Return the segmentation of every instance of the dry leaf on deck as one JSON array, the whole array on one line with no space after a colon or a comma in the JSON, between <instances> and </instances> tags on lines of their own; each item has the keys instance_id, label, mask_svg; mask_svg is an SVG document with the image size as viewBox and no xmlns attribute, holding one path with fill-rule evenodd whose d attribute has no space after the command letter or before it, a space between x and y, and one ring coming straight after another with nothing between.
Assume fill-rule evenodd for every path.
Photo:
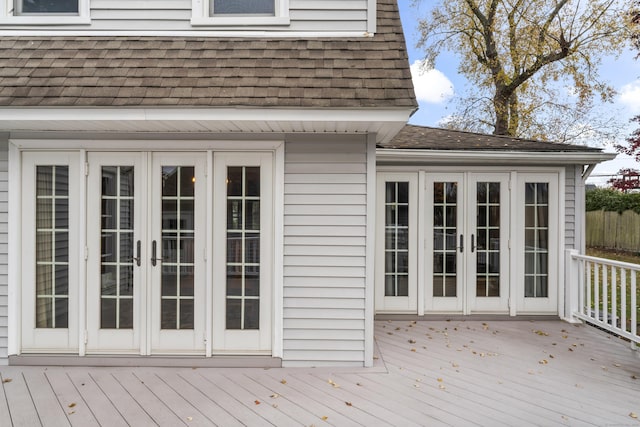
<instances>
[{"instance_id":1,"label":"dry leaf on deck","mask_svg":"<svg viewBox=\"0 0 640 427\"><path fill-rule=\"evenodd\" d=\"M76 406L76 403L72 403L67 406L70 408L72 408Z\"/></svg>"},{"instance_id":2,"label":"dry leaf on deck","mask_svg":"<svg viewBox=\"0 0 640 427\"><path fill-rule=\"evenodd\" d=\"M288 382L284 379L282 379L281 382L282 384L286 384Z\"/></svg>"},{"instance_id":3,"label":"dry leaf on deck","mask_svg":"<svg viewBox=\"0 0 640 427\"><path fill-rule=\"evenodd\" d=\"M8 383L12 381L12 379L10 378L5 378L4 380L3 378L3 383Z\"/></svg>"},{"instance_id":4,"label":"dry leaf on deck","mask_svg":"<svg viewBox=\"0 0 640 427\"><path fill-rule=\"evenodd\" d=\"M273 398L278 398L279 396L279 394L277 393L272 394L270 397Z\"/></svg>"},{"instance_id":5,"label":"dry leaf on deck","mask_svg":"<svg viewBox=\"0 0 640 427\"><path fill-rule=\"evenodd\" d=\"M321 420L322 419L324 421L326 421L328 418L328 416L322 416Z\"/></svg>"},{"instance_id":6,"label":"dry leaf on deck","mask_svg":"<svg viewBox=\"0 0 640 427\"><path fill-rule=\"evenodd\" d=\"M628 415L632 418L637 419L638 417L638 415L636 413L632 412Z\"/></svg>"},{"instance_id":7,"label":"dry leaf on deck","mask_svg":"<svg viewBox=\"0 0 640 427\"><path fill-rule=\"evenodd\" d=\"M262 403L258 400L256 400L254 401L255 405L258 405Z\"/></svg>"},{"instance_id":8,"label":"dry leaf on deck","mask_svg":"<svg viewBox=\"0 0 640 427\"><path fill-rule=\"evenodd\" d=\"M412 343L416 343L416 340L414 339L409 339L408 342L414 344Z\"/></svg>"},{"instance_id":9,"label":"dry leaf on deck","mask_svg":"<svg viewBox=\"0 0 640 427\"><path fill-rule=\"evenodd\" d=\"M350 402L345 402L346 406L350 406L351 408L352 404L351 402Z\"/></svg>"}]
</instances>

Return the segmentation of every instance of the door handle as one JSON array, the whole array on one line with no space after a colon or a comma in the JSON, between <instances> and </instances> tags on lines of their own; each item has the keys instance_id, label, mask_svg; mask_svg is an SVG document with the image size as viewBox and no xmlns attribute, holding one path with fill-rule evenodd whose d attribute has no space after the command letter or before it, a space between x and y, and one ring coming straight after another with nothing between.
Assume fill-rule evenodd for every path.
<instances>
[{"instance_id":1,"label":"door handle","mask_svg":"<svg viewBox=\"0 0 640 427\"><path fill-rule=\"evenodd\" d=\"M151 262L152 266L156 266L157 262L160 259L156 258L157 244L156 240L153 240L152 243L152 253Z\"/></svg>"},{"instance_id":2,"label":"door handle","mask_svg":"<svg viewBox=\"0 0 640 427\"><path fill-rule=\"evenodd\" d=\"M141 242L139 239L136 244L136 252L137 256L136 257L132 257L133 261L135 261L136 264L139 268L141 265Z\"/></svg>"},{"instance_id":3,"label":"door handle","mask_svg":"<svg viewBox=\"0 0 640 427\"><path fill-rule=\"evenodd\" d=\"M463 253L464 247L464 238L462 234L460 234L459 239L459 247L460 253Z\"/></svg>"},{"instance_id":4,"label":"door handle","mask_svg":"<svg viewBox=\"0 0 640 427\"><path fill-rule=\"evenodd\" d=\"M476 248L474 235L472 233L471 238L471 250L472 254L474 252Z\"/></svg>"}]
</instances>

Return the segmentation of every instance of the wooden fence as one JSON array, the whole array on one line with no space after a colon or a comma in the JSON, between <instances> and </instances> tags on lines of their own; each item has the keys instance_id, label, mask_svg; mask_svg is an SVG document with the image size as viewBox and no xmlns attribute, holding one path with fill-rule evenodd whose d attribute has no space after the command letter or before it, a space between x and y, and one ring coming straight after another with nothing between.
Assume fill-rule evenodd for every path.
<instances>
[{"instance_id":1,"label":"wooden fence","mask_svg":"<svg viewBox=\"0 0 640 427\"><path fill-rule=\"evenodd\" d=\"M626 211L621 214L616 212L596 211L591 211L586 213L586 245L590 247L601 247L632 252L640 252L640 215L632 211Z\"/></svg>"}]
</instances>

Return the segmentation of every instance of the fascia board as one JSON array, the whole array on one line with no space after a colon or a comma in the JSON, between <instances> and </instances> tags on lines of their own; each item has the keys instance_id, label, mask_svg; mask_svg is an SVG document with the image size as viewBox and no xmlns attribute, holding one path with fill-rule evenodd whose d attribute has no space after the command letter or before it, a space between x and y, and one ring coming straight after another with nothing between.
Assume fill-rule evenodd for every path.
<instances>
[{"instance_id":1,"label":"fascia board","mask_svg":"<svg viewBox=\"0 0 640 427\"><path fill-rule=\"evenodd\" d=\"M540 152L526 151L518 152L490 151L455 150L383 149L377 149L376 154L378 163L419 164L430 163L447 164L493 164L522 165L540 164L551 165L582 164L593 164L611 160L616 157L616 153L590 152Z\"/></svg>"}]
</instances>

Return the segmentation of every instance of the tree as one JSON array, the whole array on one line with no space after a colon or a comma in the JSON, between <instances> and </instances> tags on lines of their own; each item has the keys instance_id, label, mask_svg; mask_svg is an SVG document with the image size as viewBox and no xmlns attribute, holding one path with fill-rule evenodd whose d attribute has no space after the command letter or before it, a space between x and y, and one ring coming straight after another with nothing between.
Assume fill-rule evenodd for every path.
<instances>
[{"instance_id":1,"label":"tree","mask_svg":"<svg viewBox=\"0 0 640 427\"><path fill-rule=\"evenodd\" d=\"M607 182L612 188L621 191L625 193L631 190L636 189L640 189L640 170L628 168L624 168L619 170L616 177L609 179Z\"/></svg>"},{"instance_id":2,"label":"tree","mask_svg":"<svg viewBox=\"0 0 640 427\"><path fill-rule=\"evenodd\" d=\"M616 144L615 147L618 152L626 154L635 158L636 161L640 162L640 128L637 128L626 140L626 145L620 144ZM629 13L630 17L632 29L631 40L635 48L640 52L640 1L635 1L632 5ZM632 122L636 122L640 124L640 114L631 119Z\"/></svg>"},{"instance_id":3,"label":"tree","mask_svg":"<svg viewBox=\"0 0 640 427\"><path fill-rule=\"evenodd\" d=\"M425 49L426 63L433 67L438 55L445 50L456 53L460 59L459 72L465 76L472 86L471 95L462 99L459 113L452 122L452 126L469 130L481 130L493 127L493 134L566 141L587 133L591 137L601 127L605 130L612 122L609 117L601 117L600 122L591 115L596 101L610 102L616 92L599 77L598 68L604 55L618 55L621 48L629 39L629 14L623 13L626 0L440 0L418 25L421 35L418 45Z\"/></svg>"}]
</instances>

